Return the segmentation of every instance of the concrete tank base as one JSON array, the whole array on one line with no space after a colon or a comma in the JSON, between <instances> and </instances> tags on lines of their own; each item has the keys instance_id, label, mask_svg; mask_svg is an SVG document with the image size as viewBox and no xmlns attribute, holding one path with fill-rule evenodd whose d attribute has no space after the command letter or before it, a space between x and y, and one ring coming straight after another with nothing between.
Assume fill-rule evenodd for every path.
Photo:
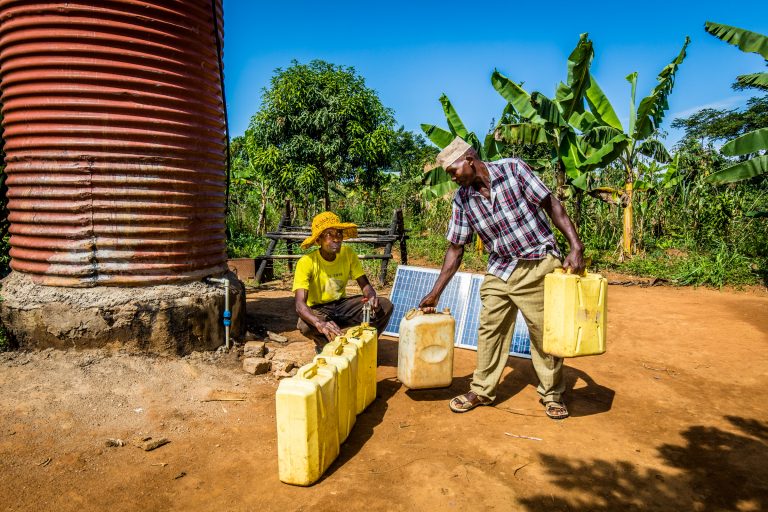
<instances>
[{"instance_id":1,"label":"concrete tank base","mask_svg":"<svg viewBox=\"0 0 768 512\"><path fill-rule=\"evenodd\" d=\"M70 288L43 286L35 283L29 274L13 272L2 281L0 317L12 345L21 349L67 348L120 348L135 352L163 355L183 355L196 350L213 350L224 344L224 329L222 321L224 306L224 286L202 282L127 288L117 287ZM243 284L229 271L225 276L230 282L230 308L232 312L231 339L241 337L245 332L245 290Z\"/></svg>"}]
</instances>

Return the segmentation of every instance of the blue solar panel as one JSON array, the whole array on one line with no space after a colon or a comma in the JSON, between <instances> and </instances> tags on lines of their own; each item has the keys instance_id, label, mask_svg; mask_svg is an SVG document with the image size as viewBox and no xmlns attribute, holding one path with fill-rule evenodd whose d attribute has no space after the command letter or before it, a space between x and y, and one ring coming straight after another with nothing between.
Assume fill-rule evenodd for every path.
<instances>
[{"instance_id":1,"label":"blue solar panel","mask_svg":"<svg viewBox=\"0 0 768 512\"><path fill-rule=\"evenodd\" d=\"M479 290L484 277L481 275L457 272L444 291L438 304L439 309L450 308L456 322L456 331L455 346L476 349L481 304ZM407 311L418 306L419 301L431 290L439 274L439 270L400 265L397 269L390 298L394 305L394 312L383 334L398 336L400 322ZM530 345L528 329L522 315L518 312L510 350L510 354L522 357L530 357Z\"/></svg>"},{"instance_id":2,"label":"blue solar panel","mask_svg":"<svg viewBox=\"0 0 768 512\"><path fill-rule=\"evenodd\" d=\"M439 274L439 270L406 266L400 265L397 269L390 298L394 306L394 310L389 322L382 334L398 336L400 323L402 319L409 310L418 307L419 302L432 288ZM471 278L471 274L457 273L447 285L438 303L438 310L450 309L458 327L465 310ZM460 330L456 329L456 339L458 340Z\"/></svg>"}]
</instances>

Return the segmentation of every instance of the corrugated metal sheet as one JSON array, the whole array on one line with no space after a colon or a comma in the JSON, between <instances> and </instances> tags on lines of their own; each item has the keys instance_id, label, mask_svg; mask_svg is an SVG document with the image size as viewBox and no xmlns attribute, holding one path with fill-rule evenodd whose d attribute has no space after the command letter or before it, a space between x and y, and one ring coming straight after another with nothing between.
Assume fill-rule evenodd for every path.
<instances>
[{"instance_id":1,"label":"corrugated metal sheet","mask_svg":"<svg viewBox=\"0 0 768 512\"><path fill-rule=\"evenodd\" d=\"M77 2L39 2L26 0L0 0L0 82L9 196L12 270L33 274L39 283L57 286L136 285L189 281L226 269L225 234L224 228L226 139L212 1L216 2L218 29L222 37L221 0L84 0Z\"/></svg>"}]
</instances>

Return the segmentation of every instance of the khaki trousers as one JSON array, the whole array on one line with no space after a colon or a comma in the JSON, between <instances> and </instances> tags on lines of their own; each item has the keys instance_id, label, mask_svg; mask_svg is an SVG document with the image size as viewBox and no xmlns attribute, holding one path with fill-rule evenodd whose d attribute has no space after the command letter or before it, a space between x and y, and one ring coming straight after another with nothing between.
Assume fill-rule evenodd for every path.
<instances>
[{"instance_id":1,"label":"khaki trousers","mask_svg":"<svg viewBox=\"0 0 768 512\"><path fill-rule=\"evenodd\" d=\"M560 401L564 388L562 376L562 359L543 353L543 342L544 276L561 266L560 260L549 254L544 260L519 260L512 274L506 282L491 274L487 274L480 289L482 307L479 325L477 365L470 388L478 395L492 400L496 398L496 389L507 361L518 308L527 322L531 341L531 356L534 368L539 380L538 393L544 402Z\"/></svg>"}]
</instances>

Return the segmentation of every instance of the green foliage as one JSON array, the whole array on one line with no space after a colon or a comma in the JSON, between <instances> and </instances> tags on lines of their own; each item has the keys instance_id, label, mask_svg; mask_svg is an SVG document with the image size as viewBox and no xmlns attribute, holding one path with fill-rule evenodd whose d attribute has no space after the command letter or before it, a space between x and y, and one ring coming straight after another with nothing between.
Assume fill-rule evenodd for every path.
<instances>
[{"instance_id":1,"label":"green foliage","mask_svg":"<svg viewBox=\"0 0 768 512\"><path fill-rule=\"evenodd\" d=\"M711 183L722 184L745 180L768 173L768 155L765 154L768 149L768 129L765 124L761 124L754 130L745 133L743 128L740 136L725 144L722 149L723 153L730 156L741 155L753 155L750 159L743 160L712 175L708 179ZM768 65L768 36L752 32L739 28L710 22L706 22L704 30L730 44L737 46L742 52L753 52L762 56ZM760 73L747 76L736 77L739 88L755 88L764 91L768 90L768 73Z\"/></svg>"},{"instance_id":2,"label":"green foliage","mask_svg":"<svg viewBox=\"0 0 768 512\"><path fill-rule=\"evenodd\" d=\"M747 106L745 110L733 109L715 109L709 108L703 109L686 118L679 118L672 121L671 128L685 129L685 138L699 139L703 143L707 141L722 141L734 138L762 127L768 126L768 94L761 97L753 97L747 100Z\"/></svg>"},{"instance_id":3,"label":"green foliage","mask_svg":"<svg viewBox=\"0 0 768 512\"><path fill-rule=\"evenodd\" d=\"M316 59L308 64L301 64L296 61L287 69L277 69L269 88L264 90L261 109L252 119L245 136L251 165L259 171L274 189L292 199L297 204L308 204L322 198L326 208L330 208L332 186L360 180L373 187L381 185L381 171L389 167L394 120L391 111L383 106L375 92L365 86L364 80L356 74L354 68L338 66Z\"/></svg>"}]
</instances>

